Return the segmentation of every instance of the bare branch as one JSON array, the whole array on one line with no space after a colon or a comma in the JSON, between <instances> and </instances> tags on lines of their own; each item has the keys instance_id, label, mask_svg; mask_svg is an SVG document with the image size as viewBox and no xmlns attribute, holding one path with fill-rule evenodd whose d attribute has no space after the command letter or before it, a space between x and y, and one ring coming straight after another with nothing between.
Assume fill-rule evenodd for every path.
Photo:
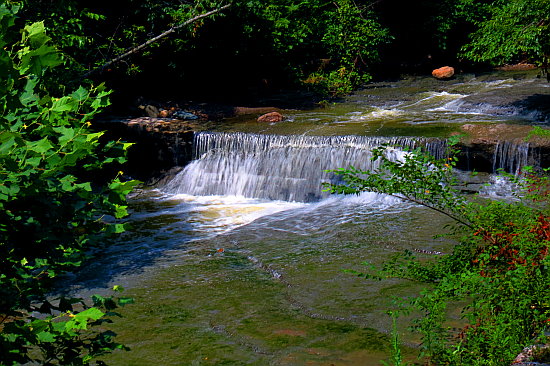
<instances>
[{"instance_id":1,"label":"bare branch","mask_svg":"<svg viewBox=\"0 0 550 366\"><path fill-rule=\"evenodd\" d=\"M192 18L184 22L174 26L162 33L135 47L124 53L114 58L101 66L94 69L81 76L83 79L88 77L93 74L106 68L143 49L149 45L169 35L179 29L185 26L195 22L201 19L212 15L228 8L232 4L227 4L221 7L199 15Z\"/></svg>"}]
</instances>

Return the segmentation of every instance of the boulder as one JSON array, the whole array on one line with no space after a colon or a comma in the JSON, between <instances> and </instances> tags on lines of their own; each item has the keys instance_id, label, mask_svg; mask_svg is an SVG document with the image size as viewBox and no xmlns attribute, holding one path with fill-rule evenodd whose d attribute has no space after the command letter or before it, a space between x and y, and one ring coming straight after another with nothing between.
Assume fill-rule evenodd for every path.
<instances>
[{"instance_id":1,"label":"boulder","mask_svg":"<svg viewBox=\"0 0 550 366\"><path fill-rule=\"evenodd\" d=\"M173 118L179 119L182 120L195 120L199 118L199 117L191 113L180 110L178 110L173 113Z\"/></svg>"},{"instance_id":2,"label":"boulder","mask_svg":"<svg viewBox=\"0 0 550 366\"><path fill-rule=\"evenodd\" d=\"M455 71L453 67L448 66L444 66L444 67L439 68L432 71L432 76L438 79L447 79L451 78L454 74Z\"/></svg>"},{"instance_id":3,"label":"boulder","mask_svg":"<svg viewBox=\"0 0 550 366\"><path fill-rule=\"evenodd\" d=\"M148 117L155 118L157 117L159 113L159 109L156 107L152 105L144 105L146 106L140 105L139 108L143 110Z\"/></svg>"},{"instance_id":4,"label":"boulder","mask_svg":"<svg viewBox=\"0 0 550 366\"><path fill-rule=\"evenodd\" d=\"M275 122L279 122L283 120L284 118L284 116L278 112L270 112L258 117L257 121L260 122L266 122L270 123Z\"/></svg>"}]
</instances>

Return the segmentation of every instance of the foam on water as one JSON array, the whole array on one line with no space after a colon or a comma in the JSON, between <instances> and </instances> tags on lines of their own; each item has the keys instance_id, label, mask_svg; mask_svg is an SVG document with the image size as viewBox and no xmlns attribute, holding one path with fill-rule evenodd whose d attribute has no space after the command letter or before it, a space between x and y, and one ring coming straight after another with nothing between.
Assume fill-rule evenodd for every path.
<instances>
[{"instance_id":1,"label":"foam on water","mask_svg":"<svg viewBox=\"0 0 550 366\"><path fill-rule=\"evenodd\" d=\"M423 105L427 105L428 108L433 105L441 105L442 103L446 103L451 100L455 100L464 98L468 96L464 94L460 94L445 92L429 92L423 93L424 97L417 101L406 105L406 109L414 106ZM433 107L425 109L429 111L434 109L438 107L434 106Z\"/></svg>"},{"instance_id":2,"label":"foam on water","mask_svg":"<svg viewBox=\"0 0 550 366\"><path fill-rule=\"evenodd\" d=\"M382 108L374 107L374 110L370 111L366 113L358 112L351 113L350 122L359 121L364 122L362 121L367 121L375 119L379 119L394 118L403 115L404 111L400 109L394 108Z\"/></svg>"},{"instance_id":3,"label":"foam on water","mask_svg":"<svg viewBox=\"0 0 550 366\"><path fill-rule=\"evenodd\" d=\"M496 175L492 175L488 184L481 189L479 193L481 197L486 197L496 199L505 199L509 200L518 199L517 194L518 189L517 184L513 183L510 179L504 176Z\"/></svg>"},{"instance_id":4,"label":"foam on water","mask_svg":"<svg viewBox=\"0 0 550 366\"><path fill-rule=\"evenodd\" d=\"M234 229L240 226L245 225L257 219L267 215L271 215L282 211L304 207L304 203L280 201L270 201L253 199L236 196L195 196L183 194L178 194L168 198L172 200L180 200L189 206L187 213L190 221L196 229L204 230L212 234L220 234Z\"/></svg>"},{"instance_id":5,"label":"foam on water","mask_svg":"<svg viewBox=\"0 0 550 366\"><path fill-rule=\"evenodd\" d=\"M399 207L405 207L403 201L398 198L370 192L366 192L356 195L333 195L314 203L306 203L282 201L275 201L256 199L239 196L195 196L187 194L164 194L160 192L156 199L170 203L170 208L153 212L132 214L134 220L143 220L170 215L180 217L188 223L193 231L197 233L196 239L202 239L225 233L252 222L263 217L277 214L278 219L283 219L287 217L296 215L306 216L311 215L315 212L323 212L346 208L355 212L367 210L373 210L381 212L387 209ZM338 219L338 222L347 220L343 217Z\"/></svg>"}]
</instances>

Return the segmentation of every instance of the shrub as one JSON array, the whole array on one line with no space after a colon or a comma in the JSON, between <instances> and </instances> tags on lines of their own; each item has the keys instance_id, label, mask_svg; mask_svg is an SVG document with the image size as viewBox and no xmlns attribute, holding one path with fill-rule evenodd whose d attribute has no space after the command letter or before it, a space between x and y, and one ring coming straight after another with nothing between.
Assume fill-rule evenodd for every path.
<instances>
[{"instance_id":1,"label":"shrub","mask_svg":"<svg viewBox=\"0 0 550 366\"><path fill-rule=\"evenodd\" d=\"M108 93L102 85L88 89L81 87L66 96L56 97L48 93L48 74L52 68L63 64L63 60L46 34L42 22L30 24L19 32L14 27L18 5L0 4L0 279L0 360L6 365L36 361L51 364L56 360L60 364L87 364L91 357L117 345L111 341L112 335L104 332L92 339L81 338L81 331L91 324L104 323L103 312L97 308L89 308L79 312L73 306L79 299L63 299L55 306L46 301L46 292L51 281L64 272L78 267L85 257L85 252L96 241L98 234L123 231L123 225L118 223L107 224L104 219L107 214L116 219L126 215L125 196L135 185L134 181L123 182L117 177L112 180L102 180L99 173L107 164L124 162L124 151L131 145L118 142L100 142L102 133L90 130L90 119L109 103ZM34 347L42 350L43 356L36 356L28 350ZM96 304L108 310L113 308L113 300L108 305L100 301Z\"/></svg>"}]
</instances>

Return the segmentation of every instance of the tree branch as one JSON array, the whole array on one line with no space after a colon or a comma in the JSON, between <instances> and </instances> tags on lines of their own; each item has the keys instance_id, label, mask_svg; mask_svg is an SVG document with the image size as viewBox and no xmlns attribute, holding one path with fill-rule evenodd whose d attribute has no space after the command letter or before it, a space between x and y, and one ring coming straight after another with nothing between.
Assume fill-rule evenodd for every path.
<instances>
[{"instance_id":1,"label":"tree branch","mask_svg":"<svg viewBox=\"0 0 550 366\"><path fill-rule=\"evenodd\" d=\"M472 224L444 210L428 204L420 200L411 197L406 195L392 194L390 193L380 192L378 193L383 193L393 197L398 198L404 201L412 202L433 210L447 216L452 219L461 224L471 229L475 228Z\"/></svg>"},{"instance_id":2,"label":"tree branch","mask_svg":"<svg viewBox=\"0 0 550 366\"><path fill-rule=\"evenodd\" d=\"M93 74L106 68L143 49L149 45L169 35L179 29L196 21L214 14L219 12L227 8L232 4L227 4L221 7L199 15L192 18L180 24L174 26L162 33L135 47L124 53L114 58L101 66L94 69L81 76L82 80L83 79L88 77Z\"/></svg>"}]
</instances>

